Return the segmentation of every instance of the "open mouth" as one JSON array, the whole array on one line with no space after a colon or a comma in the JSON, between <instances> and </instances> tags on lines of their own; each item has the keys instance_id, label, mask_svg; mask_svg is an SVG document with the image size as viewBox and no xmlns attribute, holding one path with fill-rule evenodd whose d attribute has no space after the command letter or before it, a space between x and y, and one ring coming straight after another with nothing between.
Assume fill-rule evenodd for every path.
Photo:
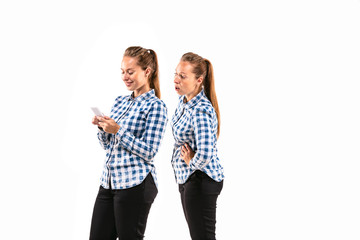
<instances>
[{"instance_id":1,"label":"open mouth","mask_svg":"<svg viewBox=\"0 0 360 240\"><path fill-rule=\"evenodd\" d=\"M180 90L180 88L175 86L175 90L178 91Z\"/></svg>"}]
</instances>

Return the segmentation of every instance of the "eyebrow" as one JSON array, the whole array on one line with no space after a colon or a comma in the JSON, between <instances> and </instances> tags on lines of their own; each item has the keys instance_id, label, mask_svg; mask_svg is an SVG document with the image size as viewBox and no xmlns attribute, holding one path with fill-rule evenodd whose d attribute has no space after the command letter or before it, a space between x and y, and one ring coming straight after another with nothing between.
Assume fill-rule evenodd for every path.
<instances>
[{"instance_id":1,"label":"eyebrow","mask_svg":"<svg viewBox=\"0 0 360 240\"><path fill-rule=\"evenodd\" d=\"M183 74L186 75L186 73L184 72L179 72L179 74ZM176 74L176 70L175 68L175 72Z\"/></svg>"}]
</instances>

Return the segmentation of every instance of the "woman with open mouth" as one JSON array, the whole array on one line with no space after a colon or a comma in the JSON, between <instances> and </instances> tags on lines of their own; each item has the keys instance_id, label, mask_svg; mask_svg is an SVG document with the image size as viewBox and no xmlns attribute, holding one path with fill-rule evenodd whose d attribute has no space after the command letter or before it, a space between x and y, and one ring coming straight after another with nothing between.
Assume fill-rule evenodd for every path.
<instances>
[{"instance_id":1,"label":"woman with open mouth","mask_svg":"<svg viewBox=\"0 0 360 240\"><path fill-rule=\"evenodd\" d=\"M180 96L178 106L172 118L171 125L175 143L172 159L172 164L180 192L183 209L192 240L215 240L216 206L217 199L222 189L224 176L223 172L223 168L217 155L217 140L220 130L220 113L215 91L213 68L209 60L203 58L196 54L190 52L183 55L176 69L174 81L175 86L175 90Z\"/></svg>"}]
</instances>

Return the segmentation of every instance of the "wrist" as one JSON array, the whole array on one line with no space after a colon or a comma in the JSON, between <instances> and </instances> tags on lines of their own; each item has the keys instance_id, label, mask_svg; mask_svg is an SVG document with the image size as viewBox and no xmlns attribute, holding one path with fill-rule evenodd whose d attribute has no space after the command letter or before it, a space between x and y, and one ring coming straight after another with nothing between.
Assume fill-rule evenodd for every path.
<instances>
[{"instance_id":1,"label":"wrist","mask_svg":"<svg viewBox=\"0 0 360 240\"><path fill-rule=\"evenodd\" d=\"M111 133L116 134L117 134L120 129L120 125L117 124L115 127L113 132Z\"/></svg>"}]
</instances>

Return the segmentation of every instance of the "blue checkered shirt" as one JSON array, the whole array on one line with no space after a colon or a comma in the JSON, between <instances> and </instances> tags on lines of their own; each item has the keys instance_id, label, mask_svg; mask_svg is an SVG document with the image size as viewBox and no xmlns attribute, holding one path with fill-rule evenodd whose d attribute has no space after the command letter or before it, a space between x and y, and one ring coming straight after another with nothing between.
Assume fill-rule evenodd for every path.
<instances>
[{"instance_id":1,"label":"blue checkered shirt","mask_svg":"<svg viewBox=\"0 0 360 240\"><path fill-rule=\"evenodd\" d=\"M167 109L164 103L155 96L154 89L135 98L129 95L117 97L111 111L110 118L114 119L120 126L119 131L115 134L107 133L99 129L97 136L101 145L106 150L106 155L105 162L101 178L101 184L104 188L108 189L111 180L111 189L126 189L140 184L146 177L150 173L151 173L157 186L156 170L153 162L164 134L167 121Z\"/></svg>"},{"instance_id":2,"label":"blue checkered shirt","mask_svg":"<svg viewBox=\"0 0 360 240\"><path fill-rule=\"evenodd\" d=\"M223 168L220 164L217 154L217 129L218 123L216 113L211 103L202 90L199 94L186 103L184 103L184 96L179 97L179 103L171 122L172 130L175 142L172 159L172 163L177 183L184 184L190 175L197 170L200 170L204 172L218 183L224 179L224 173ZM194 157L191 160L189 166L180 157L181 147L186 143L188 143L195 153Z\"/></svg>"}]
</instances>

